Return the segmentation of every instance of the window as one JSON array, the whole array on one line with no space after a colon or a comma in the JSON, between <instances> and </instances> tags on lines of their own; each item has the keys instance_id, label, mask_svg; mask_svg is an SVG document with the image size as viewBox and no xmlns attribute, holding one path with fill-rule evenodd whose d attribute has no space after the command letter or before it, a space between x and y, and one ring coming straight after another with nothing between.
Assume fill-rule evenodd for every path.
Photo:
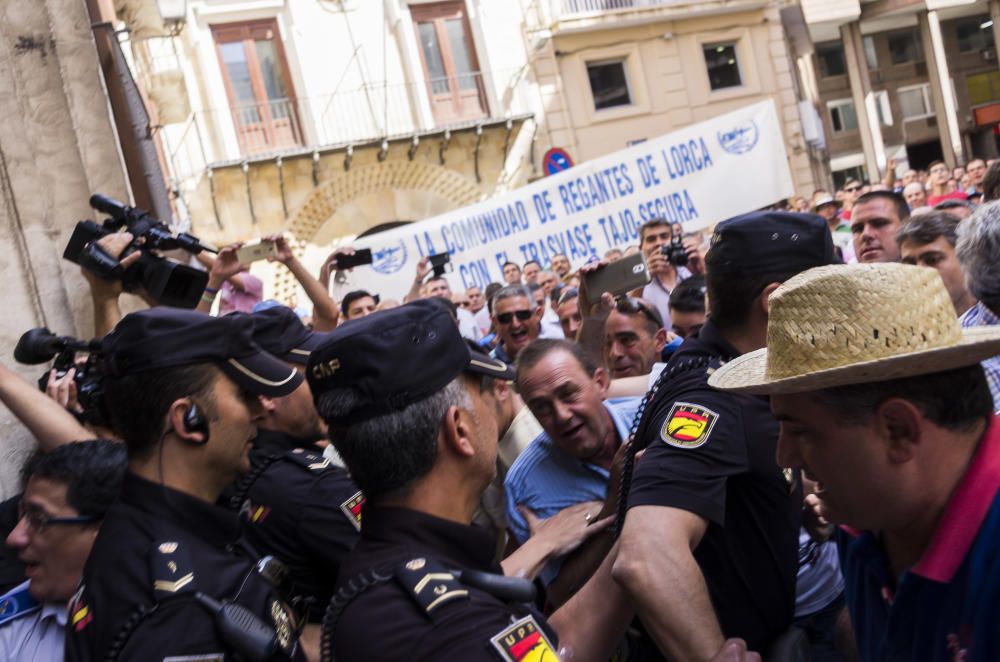
<instances>
[{"instance_id":1,"label":"window","mask_svg":"<svg viewBox=\"0 0 1000 662\"><path fill-rule=\"evenodd\" d=\"M846 74L846 65L843 47L840 43L835 42L816 46L816 55L818 60L820 73L821 77L827 77L838 76Z\"/></svg>"},{"instance_id":2,"label":"window","mask_svg":"<svg viewBox=\"0 0 1000 662\"><path fill-rule=\"evenodd\" d=\"M872 36L864 36L862 40L863 47L867 66L869 70L874 70L878 69L878 62L874 39Z\"/></svg>"},{"instance_id":3,"label":"window","mask_svg":"<svg viewBox=\"0 0 1000 662\"><path fill-rule=\"evenodd\" d=\"M855 166L832 172L835 190L840 190L849 180L867 181L867 177L866 172L863 166Z\"/></svg>"},{"instance_id":4,"label":"window","mask_svg":"<svg viewBox=\"0 0 1000 662\"><path fill-rule=\"evenodd\" d=\"M843 133L858 128L858 121L853 101L849 99L843 99L830 102L827 104L830 115L832 131L835 134Z\"/></svg>"},{"instance_id":5,"label":"window","mask_svg":"<svg viewBox=\"0 0 1000 662\"><path fill-rule=\"evenodd\" d=\"M900 88L897 92L901 114L904 121L918 119L932 116L934 112L933 100L931 95L929 82L925 84Z\"/></svg>"},{"instance_id":6,"label":"window","mask_svg":"<svg viewBox=\"0 0 1000 662\"><path fill-rule=\"evenodd\" d=\"M742 81L737 56L735 43L724 44L704 45L703 50L711 90L718 90L742 85Z\"/></svg>"},{"instance_id":7,"label":"window","mask_svg":"<svg viewBox=\"0 0 1000 662\"><path fill-rule=\"evenodd\" d=\"M302 144L302 137L294 95L276 23L272 18L244 23L212 26L212 31L241 151L245 154L258 153Z\"/></svg>"},{"instance_id":8,"label":"window","mask_svg":"<svg viewBox=\"0 0 1000 662\"><path fill-rule=\"evenodd\" d=\"M892 64L903 64L923 60L923 56L919 41L915 31L911 30L891 33L888 38L888 43Z\"/></svg>"},{"instance_id":9,"label":"window","mask_svg":"<svg viewBox=\"0 0 1000 662\"><path fill-rule=\"evenodd\" d=\"M892 126L893 120L888 93L883 90L873 92L876 111L879 121L882 126Z\"/></svg>"},{"instance_id":10,"label":"window","mask_svg":"<svg viewBox=\"0 0 1000 662\"><path fill-rule=\"evenodd\" d=\"M594 102L595 110L599 110L632 104L632 100L629 85L625 59L617 59L595 62L588 62L586 66L590 85Z\"/></svg>"},{"instance_id":11,"label":"window","mask_svg":"<svg viewBox=\"0 0 1000 662\"><path fill-rule=\"evenodd\" d=\"M966 83L970 105L973 106L982 105L1000 100L1000 72L994 71L985 73L970 75L966 77Z\"/></svg>"},{"instance_id":12,"label":"window","mask_svg":"<svg viewBox=\"0 0 1000 662\"><path fill-rule=\"evenodd\" d=\"M412 5L411 10L434 117L438 124L482 118L488 114L483 82L462 1Z\"/></svg>"},{"instance_id":13,"label":"window","mask_svg":"<svg viewBox=\"0 0 1000 662\"><path fill-rule=\"evenodd\" d=\"M994 43L992 31L992 22L988 16L984 16L968 18L956 21L955 27L958 47L959 51L963 53L983 50L992 47Z\"/></svg>"}]
</instances>

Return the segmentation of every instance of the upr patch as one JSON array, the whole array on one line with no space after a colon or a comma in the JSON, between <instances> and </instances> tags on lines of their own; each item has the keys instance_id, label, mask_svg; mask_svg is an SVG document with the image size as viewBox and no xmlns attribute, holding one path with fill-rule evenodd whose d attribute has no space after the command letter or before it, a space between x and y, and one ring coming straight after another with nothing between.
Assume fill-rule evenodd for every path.
<instances>
[{"instance_id":1,"label":"upr patch","mask_svg":"<svg viewBox=\"0 0 1000 662\"><path fill-rule=\"evenodd\" d=\"M670 410L661 429L660 436L668 444L677 448L690 449L699 447L706 443L720 415L704 406L682 402L676 402Z\"/></svg>"}]
</instances>

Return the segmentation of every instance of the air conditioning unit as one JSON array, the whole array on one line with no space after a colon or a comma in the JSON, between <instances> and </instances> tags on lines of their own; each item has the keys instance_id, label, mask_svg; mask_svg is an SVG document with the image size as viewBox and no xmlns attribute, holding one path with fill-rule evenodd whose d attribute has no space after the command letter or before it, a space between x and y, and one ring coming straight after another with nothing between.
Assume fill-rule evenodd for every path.
<instances>
[{"instance_id":1,"label":"air conditioning unit","mask_svg":"<svg viewBox=\"0 0 1000 662\"><path fill-rule=\"evenodd\" d=\"M822 120L813 104L808 101L800 101L798 106L803 137L808 144L818 149L825 149L826 145L823 124Z\"/></svg>"}]
</instances>

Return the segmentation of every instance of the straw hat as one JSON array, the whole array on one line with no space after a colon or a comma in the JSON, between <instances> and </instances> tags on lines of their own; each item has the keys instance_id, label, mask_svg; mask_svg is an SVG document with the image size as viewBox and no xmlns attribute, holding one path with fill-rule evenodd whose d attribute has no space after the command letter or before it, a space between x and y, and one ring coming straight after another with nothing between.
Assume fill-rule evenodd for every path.
<instances>
[{"instance_id":1,"label":"straw hat","mask_svg":"<svg viewBox=\"0 0 1000 662\"><path fill-rule=\"evenodd\" d=\"M842 207L842 203L829 195L825 195L827 196L822 196L814 200L812 207L813 211L817 211L821 207L830 204L834 205L838 208Z\"/></svg>"},{"instance_id":2,"label":"straw hat","mask_svg":"<svg viewBox=\"0 0 1000 662\"><path fill-rule=\"evenodd\" d=\"M745 354L722 366L711 375L709 385L724 390L760 394L791 393L933 373L969 365L1000 353L1000 327L960 328L951 300L938 273L934 269L898 264L883 263L817 267L789 279L770 296L767 348Z\"/></svg>"}]
</instances>

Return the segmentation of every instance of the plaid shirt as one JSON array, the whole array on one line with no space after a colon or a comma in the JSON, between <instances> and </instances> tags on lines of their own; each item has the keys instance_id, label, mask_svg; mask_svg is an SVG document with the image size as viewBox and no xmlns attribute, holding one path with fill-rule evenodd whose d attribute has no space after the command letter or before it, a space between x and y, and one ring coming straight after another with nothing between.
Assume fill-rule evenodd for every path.
<instances>
[{"instance_id":1,"label":"plaid shirt","mask_svg":"<svg viewBox=\"0 0 1000 662\"><path fill-rule=\"evenodd\" d=\"M1000 318L984 304L980 301L962 315L959 322L963 328L982 326L1000 325ZM1000 414L1000 356L995 356L985 360L981 364L986 374L987 379L994 402L995 410Z\"/></svg>"}]
</instances>

